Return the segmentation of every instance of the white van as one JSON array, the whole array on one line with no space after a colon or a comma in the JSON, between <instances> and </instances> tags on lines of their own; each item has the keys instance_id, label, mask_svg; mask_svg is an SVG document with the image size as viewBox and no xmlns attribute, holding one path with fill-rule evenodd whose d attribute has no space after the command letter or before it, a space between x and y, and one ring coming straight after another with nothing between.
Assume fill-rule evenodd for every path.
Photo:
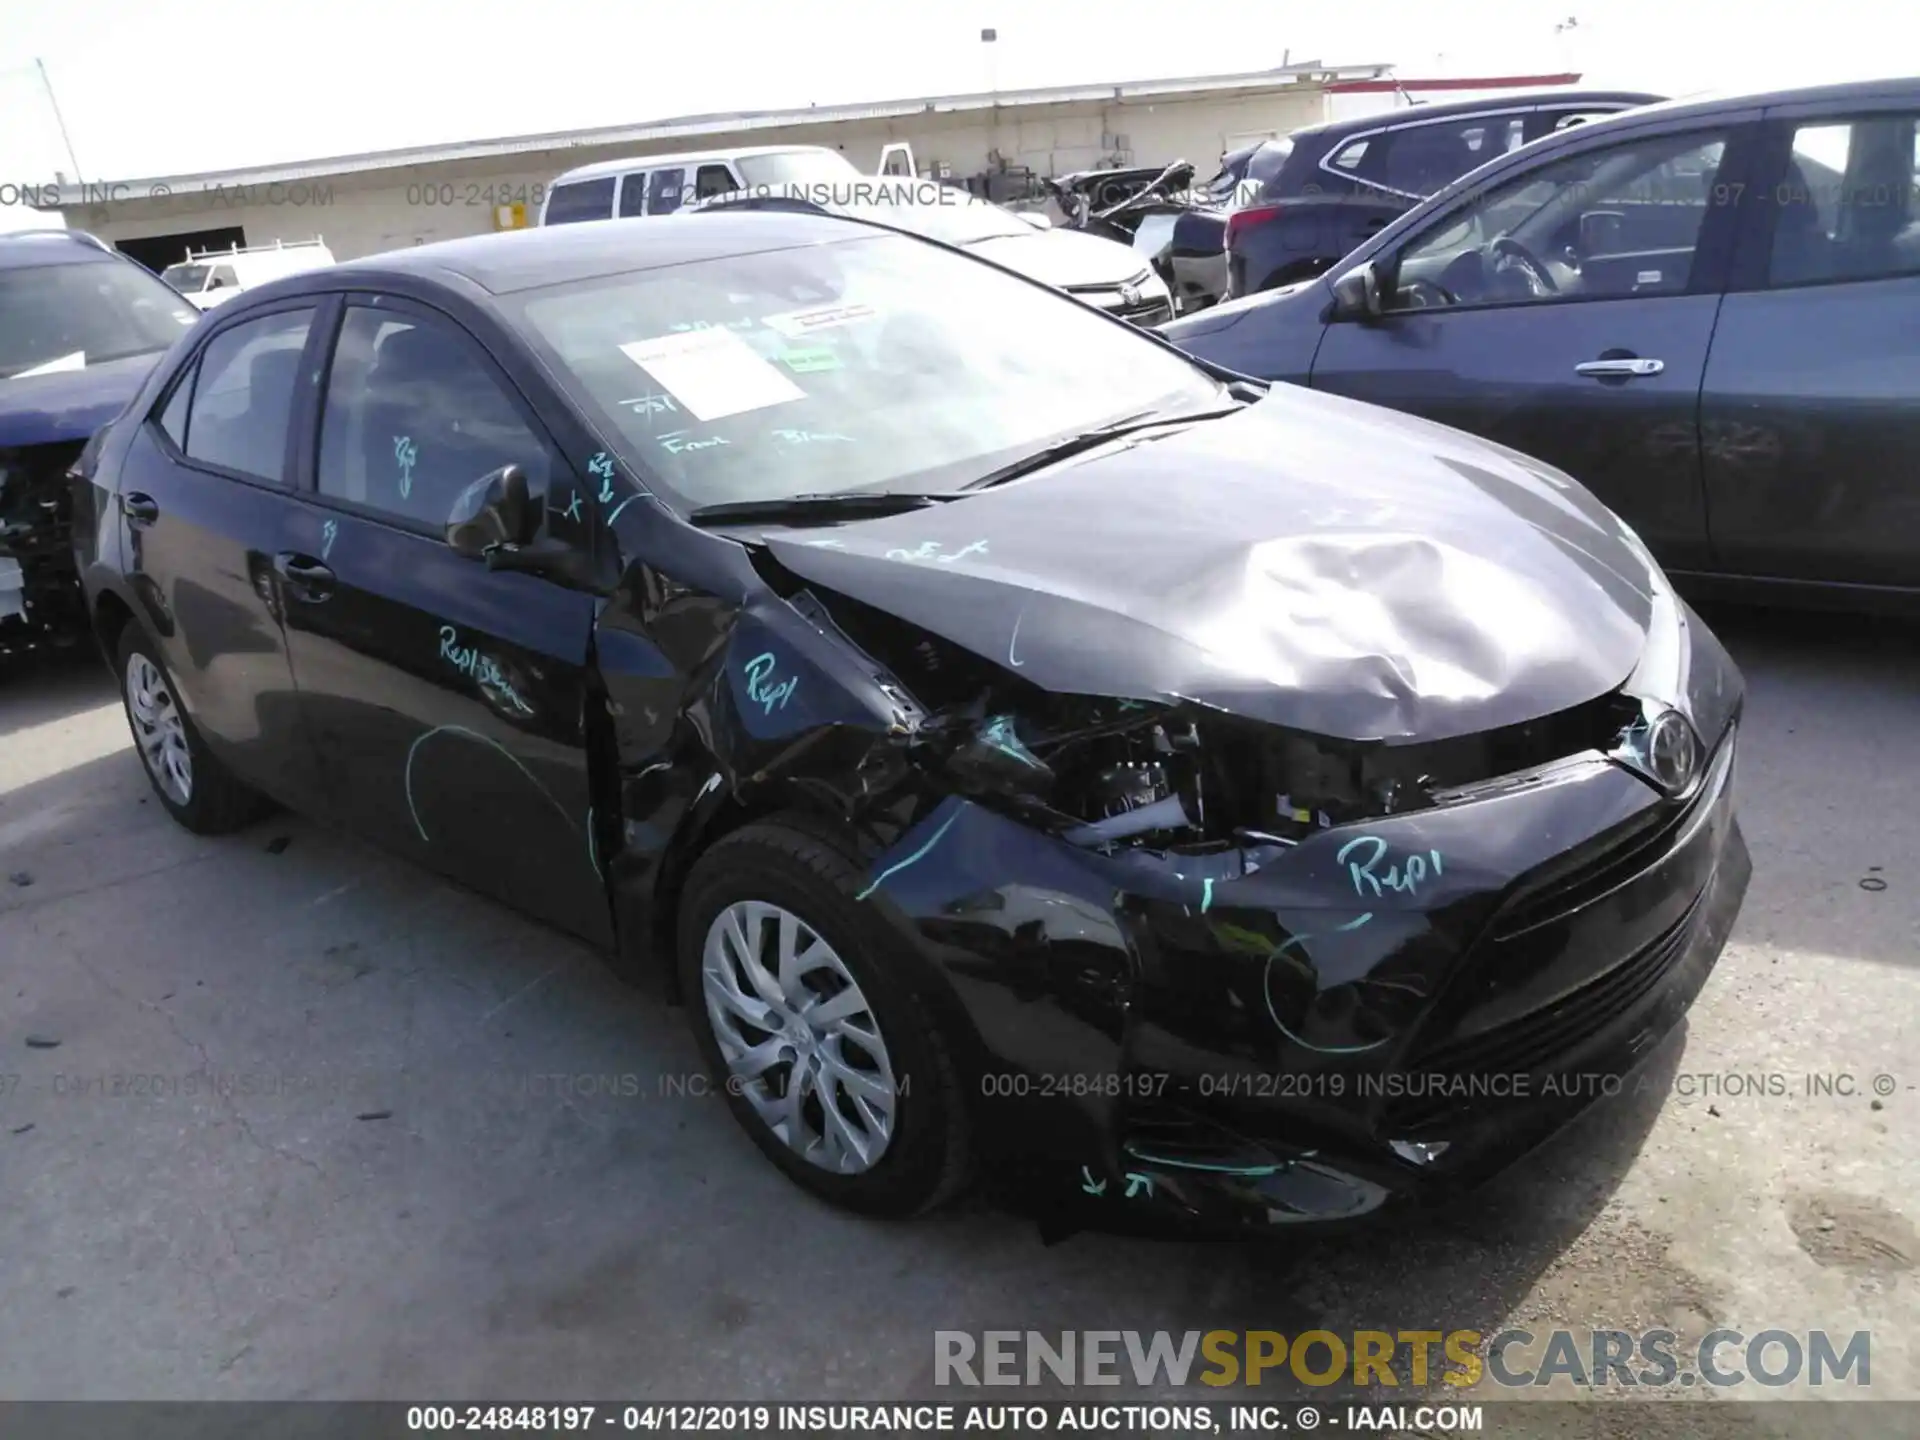
<instances>
[{"instance_id":1,"label":"white van","mask_svg":"<svg viewBox=\"0 0 1920 1440\"><path fill-rule=\"evenodd\" d=\"M744 191L768 193L790 185L836 184L864 174L839 152L824 146L787 146L752 147L640 157L595 163L562 174L547 188L539 222L542 226L670 213L695 200ZM903 142L883 149L880 174L912 174L912 152Z\"/></svg>"},{"instance_id":2,"label":"white van","mask_svg":"<svg viewBox=\"0 0 1920 1440\"><path fill-rule=\"evenodd\" d=\"M288 275L335 264L335 258L320 238L312 241L205 252L196 254L189 249L186 260L163 269L160 277L202 312L251 288Z\"/></svg>"}]
</instances>

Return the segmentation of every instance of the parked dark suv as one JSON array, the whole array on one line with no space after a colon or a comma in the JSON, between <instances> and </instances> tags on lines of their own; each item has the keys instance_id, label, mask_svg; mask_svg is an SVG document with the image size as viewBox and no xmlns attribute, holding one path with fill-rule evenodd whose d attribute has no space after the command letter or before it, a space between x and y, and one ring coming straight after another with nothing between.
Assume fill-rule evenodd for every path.
<instances>
[{"instance_id":1,"label":"parked dark suv","mask_svg":"<svg viewBox=\"0 0 1920 1440\"><path fill-rule=\"evenodd\" d=\"M1286 380L1411 412L1503 443L1573 475L1632 526L1685 589L1885 610L1920 609L1920 99L1920 80L1904 79L1667 104L1598 121L1496 161L1392 224L1329 276L1170 323L1161 333L1201 357L1253 376Z\"/></svg>"},{"instance_id":2,"label":"parked dark suv","mask_svg":"<svg viewBox=\"0 0 1920 1440\"><path fill-rule=\"evenodd\" d=\"M1246 179L1259 185L1253 199L1226 219L1227 298L1249 295L1319 274L1408 209L1485 162L1556 130L1665 98L1635 91L1557 91L1512 93L1496 98L1409 109L1306 128L1260 146L1247 163Z\"/></svg>"},{"instance_id":3,"label":"parked dark suv","mask_svg":"<svg viewBox=\"0 0 1920 1440\"><path fill-rule=\"evenodd\" d=\"M86 233L57 229L0 234L0 656L86 635L85 609L72 559L70 510L66 472L93 433L125 407L161 354L199 318L187 301L146 270Z\"/></svg>"}]
</instances>

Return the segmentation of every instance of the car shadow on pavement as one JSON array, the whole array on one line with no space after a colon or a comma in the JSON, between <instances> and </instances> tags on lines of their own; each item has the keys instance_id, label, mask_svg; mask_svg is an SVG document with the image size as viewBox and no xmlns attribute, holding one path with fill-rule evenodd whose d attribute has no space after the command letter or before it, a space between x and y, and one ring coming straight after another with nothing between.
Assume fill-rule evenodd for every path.
<instances>
[{"instance_id":1,"label":"car shadow on pavement","mask_svg":"<svg viewBox=\"0 0 1920 1440\"><path fill-rule=\"evenodd\" d=\"M1599 1098L1575 1123L1478 1190L1449 1203L1382 1217L1377 1223L1342 1232L1282 1231L1264 1239L1211 1242L1138 1239L1083 1233L1045 1251L1015 1236L1021 1224L977 1195L961 1215L926 1223L932 1232L949 1231L955 1250L1007 1250L1028 1273L1031 1302L1018 1313L955 1314L950 1329L1040 1331L1056 1346L1059 1330L1168 1330L1177 1346L1185 1331L1275 1331L1290 1338L1312 1331L1331 1332L1347 1348L1346 1377L1336 1385L1303 1384L1284 1361L1248 1386L1244 1367L1234 1383L1215 1388L1193 1378L1217 1368L1199 1356L1185 1388L1154 1383L1137 1392L1126 1351L1119 1348L1121 1384L1097 1397L1150 1392L1158 1398L1270 1403L1366 1398L1351 1386L1354 1332L1474 1332L1488 1338L1505 1327L1605 1209L1657 1120L1686 1044L1683 1023L1610 1095ZM1397 1344L1391 1368L1400 1388L1374 1397L1413 1396L1413 1343ZM1021 1398L1086 1399L1096 1392L1043 1386L1023 1388ZM1436 1341L1429 1354L1428 1389L1449 1393L1439 1376L1450 1364ZM1311 1373L1327 1370L1331 1352L1319 1346L1305 1367ZM938 1379L931 1356L914 1394ZM1243 1340L1230 1348L1245 1366Z\"/></svg>"}]
</instances>

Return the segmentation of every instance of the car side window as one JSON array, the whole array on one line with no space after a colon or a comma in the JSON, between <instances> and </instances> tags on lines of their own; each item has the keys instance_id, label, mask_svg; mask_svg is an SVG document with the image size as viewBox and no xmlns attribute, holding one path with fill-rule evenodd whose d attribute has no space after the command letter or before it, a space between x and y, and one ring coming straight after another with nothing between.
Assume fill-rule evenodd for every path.
<instances>
[{"instance_id":1,"label":"car side window","mask_svg":"<svg viewBox=\"0 0 1920 1440\"><path fill-rule=\"evenodd\" d=\"M199 358L182 449L189 458L274 483L286 483L285 459L301 359L314 314L311 308L277 312L232 326L212 338Z\"/></svg>"},{"instance_id":2,"label":"car side window","mask_svg":"<svg viewBox=\"0 0 1920 1440\"><path fill-rule=\"evenodd\" d=\"M206 287L208 290L235 287L239 284L237 274L231 266L219 266L214 269Z\"/></svg>"},{"instance_id":3,"label":"car side window","mask_svg":"<svg viewBox=\"0 0 1920 1440\"><path fill-rule=\"evenodd\" d=\"M453 502L473 482L511 463L523 468L534 496L544 496L557 466L546 443L537 436L473 338L450 323L358 304L348 307L337 339L323 404L317 483L320 494L371 508L412 525L438 532L447 523Z\"/></svg>"},{"instance_id":4,"label":"car side window","mask_svg":"<svg viewBox=\"0 0 1920 1440\"><path fill-rule=\"evenodd\" d=\"M703 199L719 194L728 193L740 187L728 166L721 164L706 164L698 167L695 184L696 198Z\"/></svg>"},{"instance_id":5,"label":"car side window","mask_svg":"<svg viewBox=\"0 0 1920 1440\"><path fill-rule=\"evenodd\" d=\"M1806 123L1795 129L1788 168L1770 197L1775 221L1767 278L1771 287L1837 281L1862 281L1920 273L1920 142L1914 114Z\"/></svg>"},{"instance_id":6,"label":"car side window","mask_svg":"<svg viewBox=\"0 0 1920 1440\"><path fill-rule=\"evenodd\" d=\"M169 398L158 417L158 424L177 450L185 454L186 446L188 413L197 365L188 367L176 382Z\"/></svg>"},{"instance_id":7,"label":"car side window","mask_svg":"<svg viewBox=\"0 0 1920 1440\"><path fill-rule=\"evenodd\" d=\"M679 166L652 171L648 192L648 214L670 214L679 208L684 198L685 184L685 170Z\"/></svg>"},{"instance_id":8,"label":"car side window","mask_svg":"<svg viewBox=\"0 0 1920 1440\"><path fill-rule=\"evenodd\" d=\"M1393 190L1424 197L1437 192L1455 179L1511 148L1510 138L1524 122L1502 118L1410 126L1389 134L1381 182Z\"/></svg>"},{"instance_id":9,"label":"car side window","mask_svg":"<svg viewBox=\"0 0 1920 1440\"><path fill-rule=\"evenodd\" d=\"M609 176L601 179L574 182L554 187L549 194L543 224L552 225L609 219L613 214L615 178Z\"/></svg>"},{"instance_id":10,"label":"car side window","mask_svg":"<svg viewBox=\"0 0 1920 1440\"><path fill-rule=\"evenodd\" d=\"M1426 309L1459 305L1537 303L1685 292L1690 282L1695 254L1725 150L1725 134L1692 132L1648 137L1545 161L1481 193L1401 251L1388 300L1390 309Z\"/></svg>"},{"instance_id":11,"label":"car side window","mask_svg":"<svg viewBox=\"0 0 1920 1440\"><path fill-rule=\"evenodd\" d=\"M636 172L621 177L619 194L618 215L621 219L642 216L645 212L646 172Z\"/></svg>"}]
</instances>

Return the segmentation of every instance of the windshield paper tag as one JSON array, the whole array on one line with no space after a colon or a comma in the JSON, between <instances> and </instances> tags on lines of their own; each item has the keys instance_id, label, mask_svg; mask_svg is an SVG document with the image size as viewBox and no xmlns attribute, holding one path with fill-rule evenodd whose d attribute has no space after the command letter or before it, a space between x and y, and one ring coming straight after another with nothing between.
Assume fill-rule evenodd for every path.
<instances>
[{"instance_id":1,"label":"windshield paper tag","mask_svg":"<svg viewBox=\"0 0 1920 1440\"><path fill-rule=\"evenodd\" d=\"M790 339L797 339L824 330L872 319L877 313L871 305L853 304L794 311L764 317L762 324Z\"/></svg>"},{"instance_id":2,"label":"windshield paper tag","mask_svg":"<svg viewBox=\"0 0 1920 1440\"><path fill-rule=\"evenodd\" d=\"M619 346L622 352L676 398L696 419L708 421L805 398L804 392L732 330L710 329L664 335Z\"/></svg>"}]
</instances>

